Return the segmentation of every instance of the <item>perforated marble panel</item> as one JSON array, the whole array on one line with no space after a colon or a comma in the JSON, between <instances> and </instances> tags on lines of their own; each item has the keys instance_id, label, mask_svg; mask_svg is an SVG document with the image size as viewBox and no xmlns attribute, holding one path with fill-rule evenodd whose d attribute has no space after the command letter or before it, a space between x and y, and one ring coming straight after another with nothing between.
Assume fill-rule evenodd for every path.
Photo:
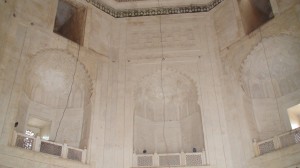
<instances>
[{"instance_id":1,"label":"perforated marble panel","mask_svg":"<svg viewBox=\"0 0 300 168\"><path fill-rule=\"evenodd\" d=\"M162 166L179 166L180 164L180 156L178 155L170 155L166 156L159 156L159 165Z\"/></svg>"},{"instance_id":2,"label":"perforated marble panel","mask_svg":"<svg viewBox=\"0 0 300 168\"><path fill-rule=\"evenodd\" d=\"M281 136L280 139L281 145L282 147L286 147L292 145L296 143L295 141L295 137L294 134L286 134L288 135Z\"/></svg>"},{"instance_id":3,"label":"perforated marble panel","mask_svg":"<svg viewBox=\"0 0 300 168\"><path fill-rule=\"evenodd\" d=\"M265 142L259 145L258 144L259 150L261 155L267 153L268 153L275 150L275 146L273 140L271 140L266 142Z\"/></svg>"},{"instance_id":4,"label":"perforated marble panel","mask_svg":"<svg viewBox=\"0 0 300 168\"><path fill-rule=\"evenodd\" d=\"M61 156L62 148L62 146L57 145L45 142L41 142L40 152L41 152L53 155L60 156Z\"/></svg>"},{"instance_id":5,"label":"perforated marble panel","mask_svg":"<svg viewBox=\"0 0 300 168\"><path fill-rule=\"evenodd\" d=\"M202 160L201 155L186 155L186 165L189 166L201 166L202 164Z\"/></svg>"},{"instance_id":6,"label":"perforated marble panel","mask_svg":"<svg viewBox=\"0 0 300 168\"><path fill-rule=\"evenodd\" d=\"M293 133L282 136L278 139L280 139L281 145L282 147L286 147L300 142L300 132L293 132Z\"/></svg>"},{"instance_id":7,"label":"perforated marble panel","mask_svg":"<svg viewBox=\"0 0 300 168\"><path fill-rule=\"evenodd\" d=\"M26 149L32 150L33 146L34 139L32 138L25 137L20 135L18 135L16 141L16 146L19 147Z\"/></svg>"},{"instance_id":8,"label":"perforated marble panel","mask_svg":"<svg viewBox=\"0 0 300 168\"><path fill-rule=\"evenodd\" d=\"M138 156L137 159L137 165L140 166L153 166L153 160L152 156Z\"/></svg>"},{"instance_id":9,"label":"perforated marble panel","mask_svg":"<svg viewBox=\"0 0 300 168\"><path fill-rule=\"evenodd\" d=\"M300 143L300 131L296 132L295 133L295 139L296 143Z\"/></svg>"},{"instance_id":10,"label":"perforated marble panel","mask_svg":"<svg viewBox=\"0 0 300 168\"><path fill-rule=\"evenodd\" d=\"M69 147L68 152L67 158L73 160L81 161L82 157L82 151L77 150L73 149L70 149Z\"/></svg>"}]
</instances>

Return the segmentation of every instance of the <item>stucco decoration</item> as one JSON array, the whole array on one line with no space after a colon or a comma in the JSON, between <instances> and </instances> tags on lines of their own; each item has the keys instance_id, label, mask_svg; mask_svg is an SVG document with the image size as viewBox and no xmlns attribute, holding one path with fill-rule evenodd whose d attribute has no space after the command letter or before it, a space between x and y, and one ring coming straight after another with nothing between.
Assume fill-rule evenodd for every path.
<instances>
[{"instance_id":1,"label":"stucco decoration","mask_svg":"<svg viewBox=\"0 0 300 168\"><path fill-rule=\"evenodd\" d=\"M274 37L264 38L252 51L247 57L242 65L241 70L241 76L240 76L242 87L246 94L247 95L253 98L270 98L275 96L280 97L288 94L300 89L300 45L300 39L298 38L286 35L280 35Z\"/></svg>"},{"instance_id":2,"label":"stucco decoration","mask_svg":"<svg viewBox=\"0 0 300 168\"><path fill-rule=\"evenodd\" d=\"M84 65L80 63L81 62L76 63L77 57L64 50L50 49L41 51L32 57L30 63L26 72L26 82L24 88L27 97L33 101L46 105L50 107L60 108L64 108L67 102L66 102L71 89L72 84L74 80L74 83L72 89L72 97L79 95L80 99L85 101L78 101L87 104L90 98L92 93L92 83L90 78L85 69ZM74 77L75 70L76 73Z\"/></svg>"}]
</instances>

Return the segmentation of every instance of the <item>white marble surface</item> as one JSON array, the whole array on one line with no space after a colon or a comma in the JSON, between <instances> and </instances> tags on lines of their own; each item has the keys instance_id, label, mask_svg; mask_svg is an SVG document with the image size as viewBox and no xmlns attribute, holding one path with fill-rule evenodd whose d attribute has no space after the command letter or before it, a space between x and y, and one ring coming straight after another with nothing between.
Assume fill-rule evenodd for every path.
<instances>
[{"instance_id":1,"label":"white marble surface","mask_svg":"<svg viewBox=\"0 0 300 168\"><path fill-rule=\"evenodd\" d=\"M169 120L180 119L180 114L197 111L202 115L199 124L202 128L208 167L225 168L265 167L272 160L281 167L300 164L296 158L299 154L298 147L282 149L287 152L279 152L286 160L276 161L278 154L272 154L253 159L254 154L252 144L252 138L263 139L290 129L288 117L286 109L299 103L298 75L299 69L298 41L300 37L299 9L295 4L300 1L291 1L277 0L279 12L275 18L248 36L244 34L235 1L227 0L216 8L207 13L115 19L82 0L77 0L88 8L87 14L84 43L81 47L53 32L57 1L48 0L44 1L32 0L21 1L11 0L6 3L0 1L0 127L0 165L8 167L74 167L109 168L132 168L132 158L134 147L134 128L139 125L134 123L134 112L138 104L136 93L143 93L141 97L151 97L151 103L161 100L159 88L161 67L167 103L181 105L191 102L187 107L200 109L178 110L175 118L173 106L166 106L166 112ZM19 127L25 127L27 113L38 113L44 111L38 106L29 106L23 95L26 90L26 71L34 57L48 50L63 51L62 58L67 53L74 56L78 56L79 64L83 67L85 76L90 80L91 88L82 86L82 100L75 96L71 99L75 108L81 107L79 111L70 111L63 120L63 128L71 128L64 133L59 131L59 136L72 137L76 135L76 145L88 148L88 165L56 158L46 155L8 147L16 119L22 120ZM245 82L250 89L256 86L255 74L260 74L261 70L266 73L260 86L267 86L262 90L243 90ZM49 102L33 98L30 100L49 105L65 102L54 98ZM262 42L267 48L266 60L260 59L256 62L253 58L265 56L259 47ZM185 86L191 89L180 89L179 83L187 78L192 84ZM55 116L53 111L42 115L50 118ZM177 142L167 141L179 150ZM273 65L270 71L265 72L267 64ZM162 115L161 108L156 108L157 116ZM287 56L286 61L279 59L281 55ZM36 73L38 81L45 81ZM70 62L63 68L72 67ZM60 89L55 86L47 89ZM52 81L43 86L52 85ZM168 81L168 74L173 77ZM84 77L81 82L87 82ZM169 134L179 134L175 131ZM282 70L287 66L287 71ZM91 95L85 94L91 91ZM286 80L297 82L286 82ZM156 118L162 120L161 116ZM165 60L161 62L163 56Z\"/></svg>"}]
</instances>

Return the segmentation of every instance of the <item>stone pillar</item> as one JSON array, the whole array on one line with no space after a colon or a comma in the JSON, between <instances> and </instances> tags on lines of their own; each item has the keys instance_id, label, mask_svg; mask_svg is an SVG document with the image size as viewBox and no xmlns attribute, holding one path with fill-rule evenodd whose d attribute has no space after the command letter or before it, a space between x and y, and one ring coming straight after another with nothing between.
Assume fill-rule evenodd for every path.
<instances>
[{"instance_id":1,"label":"stone pillar","mask_svg":"<svg viewBox=\"0 0 300 168\"><path fill-rule=\"evenodd\" d=\"M157 153L154 153L153 158L153 166L157 166L158 168L159 164L159 157Z\"/></svg>"},{"instance_id":2,"label":"stone pillar","mask_svg":"<svg viewBox=\"0 0 300 168\"><path fill-rule=\"evenodd\" d=\"M87 153L87 149L85 148L82 152L82 156L81 161L82 163L86 163Z\"/></svg>"},{"instance_id":3,"label":"stone pillar","mask_svg":"<svg viewBox=\"0 0 300 168\"><path fill-rule=\"evenodd\" d=\"M61 157L63 158L67 158L68 152L68 148L66 143L64 143L62 147Z\"/></svg>"},{"instance_id":4,"label":"stone pillar","mask_svg":"<svg viewBox=\"0 0 300 168\"><path fill-rule=\"evenodd\" d=\"M181 166L185 166L186 164L186 154L182 151L180 154L180 164Z\"/></svg>"},{"instance_id":5,"label":"stone pillar","mask_svg":"<svg viewBox=\"0 0 300 168\"><path fill-rule=\"evenodd\" d=\"M257 140L255 139L253 139L253 146L255 154L255 156L259 156L260 154L260 152L257 144Z\"/></svg>"},{"instance_id":6,"label":"stone pillar","mask_svg":"<svg viewBox=\"0 0 300 168\"><path fill-rule=\"evenodd\" d=\"M41 140L42 139L38 136L37 136L34 141L34 143L33 150L39 152L40 152Z\"/></svg>"}]
</instances>

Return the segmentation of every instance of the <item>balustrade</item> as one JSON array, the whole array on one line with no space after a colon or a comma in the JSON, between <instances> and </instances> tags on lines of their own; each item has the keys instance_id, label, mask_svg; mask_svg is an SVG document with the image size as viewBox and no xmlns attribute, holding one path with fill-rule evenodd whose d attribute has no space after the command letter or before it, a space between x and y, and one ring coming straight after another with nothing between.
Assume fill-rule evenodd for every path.
<instances>
[{"instance_id":1,"label":"balustrade","mask_svg":"<svg viewBox=\"0 0 300 168\"><path fill-rule=\"evenodd\" d=\"M180 153L160 154L155 153L153 154L134 154L133 161L134 168L135 167L170 167L168 166L177 167L185 167L202 166L207 165L205 151L201 151L203 152L189 153Z\"/></svg>"},{"instance_id":2,"label":"balustrade","mask_svg":"<svg viewBox=\"0 0 300 168\"><path fill-rule=\"evenodd\" d=\"M296 144L300 142L300 128L298 128L282 134L281 134L269 139L258 142L254 139L253 142L254 149L255 151L255 155L258 156L268 153L269 153L278 149L290 146Z\"/></svg>"},{"instance_id":3,"label":"balustrade","mask_svg":"<svg viewBox=\"0 0 300 168\"><path fill-rule=\"evenodd\" d=\"M79 161L83 162L81 163L86 163L86 158L87 150L85 149L80 149L68 146L67 144L61 144L54 142L43 140L38 136L37 137L33 137L28 135L15 132L14 133L12 141L12 146L14 146L30 150L49 154L62 157L63 158Z\"/></svg>"}]
</instances>

